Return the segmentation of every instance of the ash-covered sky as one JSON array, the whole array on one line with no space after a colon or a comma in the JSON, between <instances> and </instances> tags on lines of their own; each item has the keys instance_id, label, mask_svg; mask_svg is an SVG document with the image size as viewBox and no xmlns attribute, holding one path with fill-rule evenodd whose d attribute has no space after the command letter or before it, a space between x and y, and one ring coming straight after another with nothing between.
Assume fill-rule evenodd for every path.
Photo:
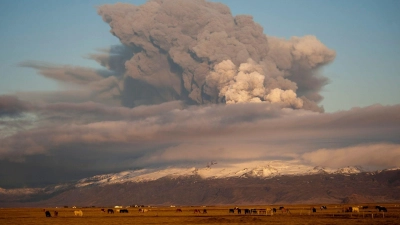
<instances>
[{"instance_id":1,"label":"ash-covered sky","mask_svg":"<svg viewBox=\"0 0 400 225\"><path fill-rule=\"evenodd\" d=\"M1 54L2 62L0 101L0 187L38 186L77 179L90 175L136 168L176 166L221 161L234 163L258 160L294 160L307 165L338 167L357 165L372 169L380 169L400 166L400 111L398 82L399 38L394 36L399 33L398 17L393 8L400 6L396 1L366 2L360 9L356 3L337 2L299 1L280 3L261 1L219 3L201 0L154 0L111 4L101 1L72 1L66 5L49 1L30 3L3 2L1 24L4 50ZM357 26L360 30L357 37L350 27L368 22L374 16L368 39L364 37L367 27ZM346 5L361 14L346 23L342 19L351 13ZM386 21L389 27L374 27ZM381 49L370 50L375 46L385 46ZM307 16L307 9L315 13Z\"/></svg>"}]
</instances>

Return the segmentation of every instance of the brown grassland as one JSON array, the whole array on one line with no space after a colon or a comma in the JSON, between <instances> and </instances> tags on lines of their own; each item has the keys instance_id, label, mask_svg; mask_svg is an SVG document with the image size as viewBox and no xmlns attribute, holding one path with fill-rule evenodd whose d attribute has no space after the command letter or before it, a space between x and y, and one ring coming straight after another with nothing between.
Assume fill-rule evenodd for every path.
<instances>
[{"instance_id":1,"label":"brown grassland","mask_svg":"<svg viewBox=\"0 0 400 225\"><path fill-rule=\"evenodd\" d=\"M343 225L352 224L384 224L391 225L400 224L400 210L399 203L381 204L387 208L388 212L383 213L379 212L375 209L375 204L363 204L368 205L368 209L364 209L357 213L342 213L342 207L353 205L326 205L328 210L320 210L318 205L314 205L318 211L314 213L310 212L311 205L285 205L285 208L289 209L291 213L284 213L278 210L274 215L263 215L259 214L251 215L245 215L243 209L248 208L264 209L269 208L279 208L279 206L238 206L243 210L241 215L229 213L229 206L186 207L150 207L148 212L141 213L138 208L128 208L129 213L120 213L108 214L101 211L101 208L45 208L51 213L52 217L45 217L44 208L0 208L0 225L36 224L49 225L60 225L71 224L78 225L83 224L87 225L92 224L98 225L127 224L220 224L227 224L231 225L240 224L286 224L290 225L299 224L308 224L312 225L323 224L339 224ZM83 217L73 215L75 210L83 210ZM207 214L202 214L194 213L194 209L207 210ZM54 217L54 211L58 211L58 216ZM182 212L176 212L177 208L182 209ZM108 208L103 208L107 211Z\"/></svg>"}]
</instances>

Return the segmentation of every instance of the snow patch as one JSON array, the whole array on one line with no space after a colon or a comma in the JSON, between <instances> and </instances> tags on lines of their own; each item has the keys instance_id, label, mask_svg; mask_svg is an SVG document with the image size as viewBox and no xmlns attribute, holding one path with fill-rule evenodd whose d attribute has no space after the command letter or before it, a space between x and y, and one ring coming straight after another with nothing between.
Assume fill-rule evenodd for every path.
<instances>
[{"instance_id":1,"label":"snow patch","mask_svg":"<svg viewBox=\"0 0 400 225\"><path fill-rule=\"evenodd\" d=\"M349 166L347 167L341 168L336 171L335 173L338 174L342 174L346 175L351 174L355 174L359 173L364 172L364 169L362 167L358 166L353 167Z\"/></svg>"}]
</instances>

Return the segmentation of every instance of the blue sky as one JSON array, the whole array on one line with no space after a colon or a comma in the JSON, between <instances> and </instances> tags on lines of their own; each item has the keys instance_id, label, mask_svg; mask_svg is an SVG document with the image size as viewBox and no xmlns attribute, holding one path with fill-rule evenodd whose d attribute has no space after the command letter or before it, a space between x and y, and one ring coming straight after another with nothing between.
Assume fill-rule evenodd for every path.
<instances>
[{"instance_id":1,"label":"blue sky","mask_svg":"<svg viewBox=\"0 0 400 225\"><path fill-rule=\"evenodd\" d=\"M225 0L221 2L229 6L233 14L250 14L264 29L264 33L271 36L290 38L292 36L314 35L328 47L335 50L337 55L333 63L323 68L323 74L330 79L330 84L326 85L321 93L325 98L321 103L327 112L331 112L375 104L391 105L400 103L400 90L397 86L400 82L400 15L400 2L395 0L375 1L320 1L316 0L300 1L289 0L277 1L251 0L252 1ZM56 82L37 75L33 69L19 67L18 63L29 60L34 60L58 64L75 65L94 67L99 65L93 61L84 58L87 54L94 53L96 49L119 43L118 39L109 33L109 27L96 12L95 5L119 2L113 0L61 1L41 0L33 1L20 1L2 0L0 4L0 46L2 50L0 54L0 94L11 94L18 91L53 90L60 88ZM146 1L126 1L127 2L140 5Z\"/></svg>"}]
</instances>

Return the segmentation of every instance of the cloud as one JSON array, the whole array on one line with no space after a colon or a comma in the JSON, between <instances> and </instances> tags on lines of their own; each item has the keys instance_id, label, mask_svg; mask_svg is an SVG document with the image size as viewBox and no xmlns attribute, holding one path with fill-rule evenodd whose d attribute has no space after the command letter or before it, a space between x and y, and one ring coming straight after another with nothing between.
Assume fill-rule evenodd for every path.
<instances>
[{"instance_id":1,"label":"cloud","mask_svg":"<svg viewBox=\"0 0 400 225\"><path fill-rule=\"evenodd\" d=\"M0 118L5 116L9 117L13 117L18 116L22 113L28 111L33 106L28 103L23 101L14 96L6 95L0 95Z\"/></svg>"},{"instance_id":2,"label":"cloud","mask_svg":"<svg viewBox=\"0 0 400 225\"><path fill-rule=\"evenodd\" d=\"M4 179L22 168L29 168L33 171L37 163L41 163L40 171L44 168L50 169L55 166L60 170L65 169L69 174L65 179L70 179L75 172L85 175L136 168L176 166L203 163L215 160L221 163L244 163L256 160L302 160L306 164L323 166L360 165L378 168L393 165L400 140L397 134L400 132L400 105L388 106L376 105L332 113L317 113L304 110L282 109L279 105L254 103L245 103L225 105L206 105L192 106L176 101L161 104L131 108L107 105L94 102L72 103L42 103L30 108L28 115L20 117L26 124L5 135L0 133L0 162L11 166L10 172ZM372 148L366 146L367 153L357 157L358 148L362 153L362 147L377 143L387 143ZM340 155L356 146L346 161L340 160ZM387 148L387 156L391 158L379 157L375 151L382 152ZM325 161L326 155L331 153L339 159ZM17 125L17 121L7 121L8 125ZM53 181L60 179L53 176Z\"/></svg>"},{"instance_id":3,"label":"cloud","mask_svg":"<svg viewBox=\"0 0 400 225\"><path fill-rule=\"evenodd\" d=\"M92 82L101 80L102 78L95 70L82 67L78 67L64 66L61 67L39 62L31 61L28 61L18 64L22 67L27 67L37 69L39 73L46 77L60 81L70 83L83 85L88 84Z\"/></svg>"},{"instance_id":4,"label":"cloud","mask_svg":"<svg viewBox=\"0 0 400 225\"><path fill-rule=\"evenodd\" d=\"M375 144L364 144L342 148L336 149L320 149L316 151L305 153L302 156L303 159L315 165L322 165L333 168L338 168L348 166L358 165L367 167L371 168L385 168L398 167L400 164L400 144L377 143Z\"/></svg>"},{"instance_id":5,"label":"cloud","mask_svg":"<svg viewBox=\"0 0 400 225\"><path fill-rule=\"evenodd\" d=\"M181 100L197 104L266 101L264 96L277 89L297 99L281 105L283 107L305 108L311 110L322 111L322 107L317 107L318 102L323 99L318 93L326 83L326 79L315 72L318 68L332 61L335 57L335 52L327 48L315 36L296 37L286 40L267 36L263 34L263 28L252 20L251 16L244 15L232 16L228 7L220 3L214 3L201 0L189 1L176 0L174 1L150 1L140 6L119 3L114 5L105 5L98 7L98 12L111 27L111 33L119 38L121 42L129 51L120 50L127 53L122 57L115 57L116 60L124 59L125 70L117 69L125 72L125 90L127 94L138 86L144 86L151 91L136 93L132 93L131 100L124 104L130 106L155 103L174 100ZM102 56L102 65L111 65L103 60L108 57ZM223 66L229 66L228 74L225 75ZM308 103L303 105L301 97ZM122 63L118 63L114 60L120 69Z\"/></svg>"},{"instance_id":6,"label":"cloud","mask_svg":"<svg viewBox=\"0 0 400 225\"><path fill-rule=\"evenodd\" d=\"M112 104L117 98L119 103L123 85L117 76L112 76L112 73L105 70L97 70L81 67L63 66L49 65L49 64L31 61L32 62L24 62L20 63L20 66L33 68L38 70L38 73L44 76L55 80L66 85L62 91L57 91L51 94L47 93L19 93L19 96L27 100L37 100L58 101L62 101L65 99L68 101L80 101L77 99L84 99L106 103L108 102Z\"/></svg>"},{"instance_id":7,"label":"cloud","mask_svg":"<svg viewBox=\"0 0 400 225\"><path fill-rule=\"evenodd\" d=\"M262 151L258 149L258 154L262 154L266 158L281 155L290 155L294 157L305 152L318 149L322 146L341 147L379 140L396 143L400 139L395 135L399 130L398 114L400 110L400 106L374 106L329 114L322 114L299 110L282 109L278 106L272 108L269 104L247 103L230 105L190 106L185 106L177 102L151 106L143 106L131 109L120 107L105 106L91 102L83 104L53 104L43 105L37 108L38 121L34 128L1 139L3 144L0 148L0 158L7 159L18 158L35 154L49 153L63 146L81 146L83 152L87 146L97 146L102 149L101 145L108 146L115 144L116 148L101 150L118 153L118 148L124 149L129 146L136 146L131 152L145 155L157 153L145 151L149 147L163 151L165 146L196 145L196 143L206 143L195 147L204 146L204 155L210 153L207 147L232 151L228 154L237 154L238 149L251 149L265 147ZM191 155L192 148L188 148L186 154ZM224 160L220 154L210 154ZM161 160L158 164L168 163ZM169 147L169 151L177 147Z\"/></svg>"},{"instance_id":8,"label":"cloud","mask_svg":"<svg viewBox=\"0 0 400 225\"><path fill-rule=\"evenodd\" d=\"M57 80L66 87L75 90L74 94L90 101L103 102L131 107L160 103L178 100L190 104L230 104L242 102L262 102L267 103L279 101L281 107L312 110L322 112L323 108L317 105L323 98L319 93L328 80L319 73L319 68L333 61L336 53L324 45L314 36L294 37L288 40L265 35L261 26L253 21L253 17L246 15L232 16L229 8L222 4L200 0L186 1L182 0L164 1L153 0L139 6L121 3L98 6L98 13L111 28L110 32L121 40L121 45L112 46L107 49L99 49L97 53L88 55L87 58L96 60L104 69L95 69L66 65L54 65L42 62L28 61L20 63L20 66L36 69L38 73L48 78ZM54 99L57 95L49 97Z\"/></svg>"}]
</instances>

